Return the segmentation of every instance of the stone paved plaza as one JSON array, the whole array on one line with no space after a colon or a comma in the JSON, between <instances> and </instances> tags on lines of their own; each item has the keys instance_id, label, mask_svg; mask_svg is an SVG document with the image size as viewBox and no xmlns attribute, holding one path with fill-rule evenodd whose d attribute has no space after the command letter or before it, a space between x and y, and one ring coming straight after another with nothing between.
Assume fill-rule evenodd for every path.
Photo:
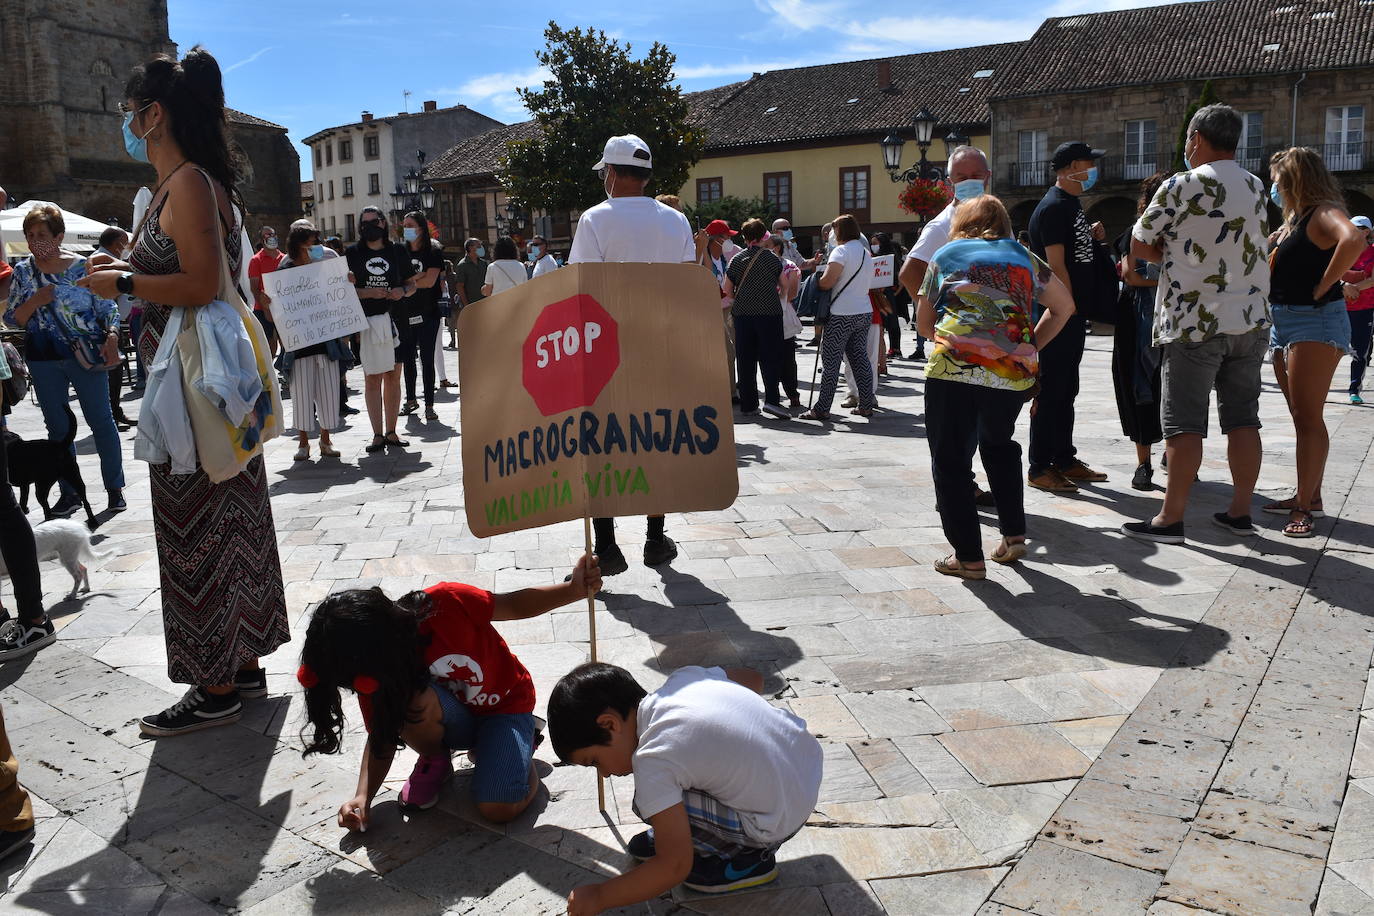
<instances>
[{"instance_id":1,"label":"stone paved plaza","mask_svg":"<svg viewBox=\"0 0 1374 916\"><path fill-rule=\"evenodd\" d=\"M609 581L597 605L600 658L630 668L650 689L681 664L745 664L764 670L774 701L804 717L825 748L825 781L813 819L783 850L777 884L718 899L682 893L625 912L768 916L1043 913L1374 913L1374 693L1366 690L1374 641L1374 466L1369 460L1374 414L1333 393L1327 412L1333 444L1317 538L1293 542L1278 535L1282 519L1264 515L1261 538L1239 540L1207 523L1227 495L1223 440L1211 438L1190 514L1188 546L1147 545L1122 538L1118 525L1153 513L1158 499L1129 489L1134 449L1120 435L1108 371L1110 338L1090 337L1077 432L1083 458L1112 477L1067 499L1028 490L1031 557L973 584L937 576L930 563L947 551L934 507L916 367L900 361L881 391L882 415L833 426L752 420L738 424L740 497L730 510L669 518L683 555L668 570L639 567ZM312 604L336 588L379 585L392 594L451 578L502 591L560 580L582 549L581 523L476 540L464 524L456 397L441 396L439 425L409 420L406 455L364 456L365 422L336 437L344 460L292 464L293 440L274 440L266 453L295 639L267 660L272 696L248 703L242 723L172 740L143 741L134 720L173 702L185 689L166 680L146 467L125 454L130 510L100 527L92 593L66 601L70 580L56 563L43 564L45 590L61 629L58 644L0 669L5 720L39 818L34 849L4 863L0 911L127 913L561 913L570 888L629 867L621 842L637 831L628 778L611 781L603 816L591 771L558 765L547 744L536 754L546 789L518 822L495 830L474 814L461 767L436 809L409 816L395 802L412 757L401 755L365 836L338 829L334 812L355 788L359 732L340 757L302 759L296 656ZM542 708L554 681L589 655L585 607L499 627L535 678ZM1264 496L1286 495L1294 480L1292 426L1270 377L1264 394ZM39 435L38 410L27 404L11 420L23 436ZM87 485L100 488L90 439L79 440ZM637 557L642 522L622 520L621 542ZM802 376L809 377L813 350L802 350Z\"/></svg>"}]
</instances>

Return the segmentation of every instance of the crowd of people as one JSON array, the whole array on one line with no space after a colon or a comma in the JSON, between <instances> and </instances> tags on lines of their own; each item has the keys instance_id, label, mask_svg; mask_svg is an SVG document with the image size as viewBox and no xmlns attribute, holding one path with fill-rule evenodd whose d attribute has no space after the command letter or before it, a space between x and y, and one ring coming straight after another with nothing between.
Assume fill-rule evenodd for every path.
<instances>
[{"instance_id":1,"label":"crowd of people","mask_svg":"<svg viewBox=\"0 0 1374 916\"><path fill-rule=\"evenodd\" d=\"M924 423L939 514L952 551L933 565L940 575L983 580L987 562L1016 563L1027 555L1026 486L1061 496L1107 477L1080 458L1073 431L1088 317L1115 322L1112 371L1123 431L1137 447L1134 488L1153 488L1152 448L1163 441L1168 480L1159 513L1121 528L1131 538L1182 544L1187 499L1199 468L1213 389L1230 461L1232 500L1212 521L1235 535L1255 535L1251 506L1260 463L1260 368L1270 358L1297 431L1297 492L1261 509L1286 516L1285 537L1310 538L1320 513L1328 441L1322 410L1341 357L1354 354L1349 398L1360 404L1374 305L1374 226L1345 212L1339 188L1316 152L1296 147L1274 155L1266 184L1235 161L1242 117L1222 104L1199 109L1187 127L1185 171L1144 181L1136 223L1111 246L1079 202L1096 180L1102 149L1066 141L1053 154L1054 181L1018 241L982 151L960 146L948 160L949 206L927 223L911 251L845 213L832 218L813 257L802 255L788 220L713 221L694 233L675 198L652 199L653 151L636 135L613 136L596 165L607 199L581 213L567 262L698 263L718 280L725 348L739 414L828 424L844 367L851 413L881 423L878 379L901 353L903 322L913 320L924 370ZM471 791L480 815L504 823L527 808L540 786L532 757L546 727L561 760L635 778L635 809L652 827L629 844L641 867L570 895L569 912L592 913L655 897L679 883L713 893L756 885L776 877L775 851L805 823L819 792L822 750L801 719L758 698L762 677L746 670L683 668L652 694L614 665L583 665L563 677L550 698L547 724L534 717L534 682L491 623L533 617L597 593L604 579L629 569L612 518L594 519L595 544L564 582L500 595L450 582L394 600L375 588L332 594L311 613L297 674L308 710L305 753L339 753L346 725L340 691L354 693L367 732L356 793L339 808L339 826L360 831L399 746L420 755L399 799L414 810L433 806L458 750L475 760ZM267 227L253 255L242 244L244 211L227 136L219 64L199 47L180 60L160 56L137 68L125 86L125 148L158 172L150 204L131 235L114 229L90 259L64 250L61 211L38 207L23 222L31 255L0 275L7 323L24 330L24 355L50 439L67 435L73 390L94 439L111 511L124 508L122 458L108 368L119 360L121 313L130 324L143 368L182 357L163 340L173 309L238 297L233 278L246 272L248 300L291 391L299 460L342 457L331 439L348 412L346 371L361 366L371 453L409 447L396 428L403 414L436 421L435 392L447 383L443 350L457 347L457 312L559 268L543 238L466 243L457 264L447 262L424 212L408 212L394 229L379 209L361 211L358 242L346 248L303 219L292 225L284 243ZM190 687L180 702L138 720L143 734L164 739L234 722L268 687L260 660L291 640L264 458L258 453L226 480L149 465L169 678ZM265 275L344 257L368 325L358 336L281 352ZM0 627L0 661L18 658L54 641L54 627L44 611L31 529L8 486L0 486L0 542L20 614ZM0 723L0 855L22 846L33 824ZM656 567L678 556L662 516L648 518L642 561ZM818 346L814 400L803 412L797 355L805 344ZM875 256L901 264L890 287L871 288ZM999 540L985 554L978 508L996 511ZM1027 468L1014 432L1023 409L1030 412ZM974 453L980 454L989 490L974 483ZM816 337L803 345L804 317L812 317ZM1283 222L1269 232L1271 201ZM55 514L75 508L65 492Z\"/></svg>"}]
</instances>

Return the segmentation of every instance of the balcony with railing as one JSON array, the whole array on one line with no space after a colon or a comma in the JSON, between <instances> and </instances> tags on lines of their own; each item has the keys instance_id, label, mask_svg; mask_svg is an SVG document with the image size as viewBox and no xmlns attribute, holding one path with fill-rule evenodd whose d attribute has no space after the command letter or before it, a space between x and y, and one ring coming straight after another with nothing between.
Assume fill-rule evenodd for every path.
<instances>
[{"instance_id":1,"label":"balcony with railing","mask_svg":"<svg viewBox=\"0 0 1374 916\"><path fill-rule=\"evenodd\" d=\"M1172 154L1151 157L1115 155L1107 155L1097 162L1099 171L1098 184L1138 183L1158 171L1172 171ZM1339 143L1304 143L1319 152L1332 172L1341 173L1374 170L1374 140L1356 140ZM1011 188L1047 187L1055 180L1049 160L1008 162L1005 173ZM1237 151L1237 160L1243 167L1267 180L1268 163L1272 154L1287 147L1275 146L1242 148Z\"/></svg>"}]
</instances>

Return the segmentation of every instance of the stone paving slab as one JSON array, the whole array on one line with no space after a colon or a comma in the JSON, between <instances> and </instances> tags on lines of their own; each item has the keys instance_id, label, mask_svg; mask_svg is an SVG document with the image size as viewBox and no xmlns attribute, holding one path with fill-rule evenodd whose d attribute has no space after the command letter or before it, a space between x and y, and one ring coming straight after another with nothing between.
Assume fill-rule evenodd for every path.
<instances>
[{"instance_id":1,"label":"stone paving slab","mask_svg":"<svg viewBox=\"0 0 1374 916\"><path fill-rule=\"evenodd\" d=\"M1334 441L1320 538L1295 545L1266 533L1241 542L1203 523L1225 493L1224 442L1209 439L1185 547L1136 544L1115 532L1158 504L1126 486L1135 460L1115 417L1107 371L1111 340L1090 338L1076 435L1083 455L1111 477L1068 498L1027 491L1031 556L976 583L951 582L930 568L947 551L933 499L915 367L895 360L880 392L888 411L823 432L800 423L740 421L740 497L732 508L669 518L682 555L669 569L631 568L596 600L600 658L628 667L650 690L681 663L745 663L763 671L772 701L797 712L821 738L827 763L820 801L807 826L782 849L776 885L718 899L680 891L625 912L804 916L906 914L1262 912L1263 908L1374 913L1374 772L1368 571L1374 521L1374 414L1329 404ZM568 889L630 867L622 842L637 831L629 779L611 779L603 815L590 774L536 754L544 787L527 813L503 828L482 822L468 795L466 758L432 811L404 815L394 799L415 755L399 753L365 836L338 830L333 814L355 785L361 726L351 719L341 756L301 758L298 737L303 712L293 675L309 609L335 589L379 586L394 594L452 577L497 590L558 581L582 549L578 522L479 540L465 527L455 397L445 391L436 427L407 418L408 453L363 454L367 430L356 423L335 438L345 457L336 465L291 462L292 440L269 442L267 460L294 641L266 660L271 697L250 703L240 724L164 743L142 740L133 723L182 693L166 676L146 466L126 460L129 510L100 527L92 593L66 600L69 576L45 563L45 588L61 638L34 658L0 667L0 701L39 820L34 849L0 868L0 911L171 913L562 913ZM557 677L589 656L587 616L575 607L499 628L534 676L540 712ZM1266 455L1259 489L1268 497L1292 486L1292 434L1282 401L1272 389L1262 402ZM93 447L83 428L76 445L86 481L99 480ZM41 435L36 409L22 405L11 420L23 436ZM619 532L631 558L643 528L626 519Z\"/></svg>"}]
</instances>

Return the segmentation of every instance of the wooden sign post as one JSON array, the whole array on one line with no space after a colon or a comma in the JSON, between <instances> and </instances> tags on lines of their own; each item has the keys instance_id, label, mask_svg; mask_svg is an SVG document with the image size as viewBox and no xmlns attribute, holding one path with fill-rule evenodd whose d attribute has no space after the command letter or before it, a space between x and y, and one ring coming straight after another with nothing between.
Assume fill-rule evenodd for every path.
<instances>
[{"instance_id":1,"label":"wooden sign post","mask_svg":"<svg viewBox=\"0 0 1374 916\"><path fill-rule=\"evenodd\" d=\"M738 495L738 482L728 370L721 328L719 289L709 271L693 264L594 263L566 267L464 308L459 318L462 454L466 515L471 532L481 537L582 518L586 553L592 553L591 518L727 509ZM588 598L590 657L597 660L594 596ZM598 780L599 800L604 811L604 789Z\"/></svg>"}]
</instances>

